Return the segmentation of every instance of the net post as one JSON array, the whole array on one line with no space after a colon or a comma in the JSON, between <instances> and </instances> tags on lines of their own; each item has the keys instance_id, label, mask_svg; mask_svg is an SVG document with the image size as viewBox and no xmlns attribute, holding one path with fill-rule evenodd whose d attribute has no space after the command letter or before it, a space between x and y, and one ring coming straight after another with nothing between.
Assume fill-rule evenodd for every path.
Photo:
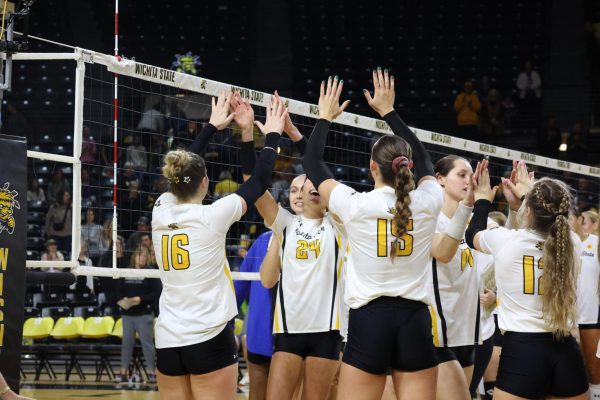
<instances>
[{"instance_id":1,"label":"net post","mask_svg":"<svg viewBox=\"0 0 600 400\"><path fill-rule=\"evenodd\" d=\"M72 214L72 243L71 259L78 259L81 246L81 202L82 198L81 193L81 162L80 160L82 149L83 112L84 98L85 63L82 58L78 58L75 76L74 129L73 136L73 191Z\"/></svg>"}]
</instances>

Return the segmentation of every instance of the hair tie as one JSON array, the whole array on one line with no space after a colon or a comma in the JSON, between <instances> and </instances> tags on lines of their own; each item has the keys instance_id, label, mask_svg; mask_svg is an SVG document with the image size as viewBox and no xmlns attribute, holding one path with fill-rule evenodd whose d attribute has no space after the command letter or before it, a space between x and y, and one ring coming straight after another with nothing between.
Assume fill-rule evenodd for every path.
<instances>
[{"instance_id":1,"label":"hair tie","mask_svg":"<svg viewBox=\"0 0 600 400\"><path fill-rule=\"evenodd\" d=\"M407 157L403 156L398 156L393 159L392 164L392 173L397 174L401 166L408 166L410 161Z\"/></svg>"}]
</instances>

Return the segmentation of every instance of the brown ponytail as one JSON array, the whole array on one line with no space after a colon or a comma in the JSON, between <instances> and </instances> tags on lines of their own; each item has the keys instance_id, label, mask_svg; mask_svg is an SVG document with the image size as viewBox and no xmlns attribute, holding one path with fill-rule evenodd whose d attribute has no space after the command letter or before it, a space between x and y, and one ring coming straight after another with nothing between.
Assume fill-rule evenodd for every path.
<instances>
[{"instance_id":1,"label":"brown ponytail","mask_svg":"<svg viewBox=\"0 0 600 400\"><path fill-rule=\"evenodd\" d=\"M395 209L393 212L393 223L392 234L396 237L392 244L390 257L393 261L400 245L399 239L407 232L409 221L412 215L409 207L411 202L409 194L415 187L413 176L408 164L412 156L412 150L405 140L397 136L392 135L388 135L380 138L373 147L372 154L372 160L378 164L384 182L395 189L396 198Z\"/></svg>"},{"instance_id":2,"label":"brown ponytail","mask_svg":"<svg viewBox=\"0 0 600 400\"><path fill-rule=\"evenodd\" d=\"M560 181L548 178L544 178L536 182L526 198L527 205L532 213L532 228L546 237L543 247L543 272L540 279L540 293L543 293L543 317L545 321L554 331L556 337L568 336L576 321L576 303L577 299L576 286L577 268L568 216L573 204L573 200L567 185Z\"/></svg>"}]
</instances>

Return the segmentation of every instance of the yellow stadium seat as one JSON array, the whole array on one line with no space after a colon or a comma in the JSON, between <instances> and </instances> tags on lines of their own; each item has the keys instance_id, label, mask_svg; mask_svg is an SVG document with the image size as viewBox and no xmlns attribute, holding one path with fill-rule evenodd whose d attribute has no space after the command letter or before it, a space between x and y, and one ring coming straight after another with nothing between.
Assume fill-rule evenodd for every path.
<instances>
[{"instance_id":1,"label":"yellow stadium seat","mask_svg":"<svg viewBox=\"0 0 600 400\"><path fill-rule=\"evenodd\" d=\"M235 319L234 328L234 333L236 336L241 335L243 328L243 320L237 318Z\"/></svg>"},{"instance_id":2,"label":"yellow stadium seat","mask_svg":"<svg viewBox=\"0 0 600 400\"><path fill-rule=\"evenodd\" d=\"M102 317L88 317L85 321L81 335L84 338L103 338L108 336L112 333L115 323L114 319L109 316L104 316Z\"/></svg>"},{"instance_id":3,"label":"yellow stadium seat","mask_svg":"<svg viewBox=\"0 0 600 400\"><path fill-rule=\"evenodd\" d=\"M50 335L51 336L56 339L71 339L80 337L84 324L84 319L81 317L61 317L56 323Z\"/></svg>"},{"instance_id":4,"label":"yellow stadium seat","mask_svg":"<svg viewBox=\"0 0 600 400\"><path fill-rule=\"evenodd\" d=\"M47 338L51 333L54 326L54 320L50 317L29 318L25 321L23 329L23 337L30 339L40 339Z\"/></svg>"},{"instance_id":5,"label":"yellow stadium seat","mask_svg":"<svg viewBox=\"0 0 600 400\"><path fill-rule=\"evenodd\" d=\"M112 332L110 335L112 336L116 336L117 337L122 338L123 334L123 327L122 318L119 318L114 325Z\"/></svg>"}]
</instances>

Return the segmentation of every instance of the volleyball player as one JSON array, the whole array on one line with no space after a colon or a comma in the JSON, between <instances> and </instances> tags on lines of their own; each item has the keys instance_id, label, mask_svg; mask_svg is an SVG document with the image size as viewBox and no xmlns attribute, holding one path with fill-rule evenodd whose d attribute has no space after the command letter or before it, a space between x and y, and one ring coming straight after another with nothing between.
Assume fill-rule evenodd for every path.
<instances>
[{"instance_id":1,"label":"volleyball player","mask_svg":"<svg viewBox=\"0 0 600 400\"><path fill-rule=\"evenodd\" d=\"M589 380L591 398L600 398L600 360L595 356L600 336L600 304L599 300L600 266L598 251L598 235L586 233L586 225L585 216L582 212L581 214L572 216L572 226L582 242L581 255L581 271L579 276L577 298L578 311L577 315L579 327L580 342Z\"/></svg>"},{"instance_id":2,"label":"volleyball player","mask_svg":"<svg viewBox=\"0 0 600 400\"><path fill-rule=\"evenodd\" d=\"M247 323L247 363L250 383L248 396L250 400L266 399L267 385L271 362L274 342L272 334L273 322L273 308L274 292L262 286L260 282L236 281L235 285L238 304L248 295L242 295L243 287L246 293L250 290ZM234 120L241 129L242 139L240 143L242 172L245 180L249 179L255 168L254 146L253 141L254 113L249 101L241 98L240 94L236 92L233 97L231 107L235 114ZM263 264L271 262L276 264L277 271L274 283L265 285L270 288L278 281L280 260L278 239L272 237L272 232L268 231L260 236L252 246L240 270L263 273L270 268L262 268ZM302 214L303 206L301 191L306 175L301 175L292 180L289 192L289 200L291 209L297 214ZM303 154L306 140L292 122L288 113L283 130L296 144L299 151Z\"/></svg>"},{"instance_id":3,"label":"volleyball player","mask_svg":"<svg viewBox=\"0 0 600 400\"><path fill-rule=\"evenodd\" d=\"M520 229L511 231L505 228L486 229L488 215L496 190L490 187L488 170L483 171L479 180L475 182L475 200L474 213L466 232L466 238L469 245L494 257L499 300L499 325L504 332L504 341L493 399L542 398L586 399L588 386L583 360L575 338L570 333L576 320L577 294L576 283L581 242L570 231L568 216L573 204L569 189L563 182L545 177L534 183L528 178L526 168L520 163L517 184L507 184L516 199L524 198L518 217Z\"/></svg>"},{"instance_id":4,"label":"volleyball player","mask_svg":"<svg viewBox=\"0 0 600 400\"><path fill-rule=\"evenodd\" d=\"M294 215L277 204L269 192L265 193L255 204L266 225L280 241L281 271L260 272L267 287L279 281L274 312L273 329L275 336L275 345L269 373L267 399L291 398L296 387L304 363L303 397L309 399L326 398L338 361L341 346L338 283L344 246L337 228L326 213L325 205L310 181L305 178L302 184L303 215ZM241 164L249 162L254 156L253 145L242 146ZM283 101L277 95L272 97L270 106L283 105ZM258 123L259 128L265 132L262 124ZM243 165L242 171L249 169Z\"/></svg>"},{"instance_id":5,"label":"volleyball player","mask_svg":"<svg viewBox=\"0 0 600 400\"><path fill-rule=\"evenodd\" d=\"M444 203L438 219L432 246L432 282L435 301L430 310L432 318L434 342L440 362L438 369L437 399L462 399L469 400L469 385L472 377L475 352L475 344L479 342L479 307L478 276L473 253L464 240L464 234L474 203L471 181L474 174L469 161L457 156L449 155L437 161L434 167L437 180L444 190ZM477 165L476 175L487 163L486 159Z\"/></svg>"},{"instance_id":6,"label":"volleyball player","mask_svg":"<svg viewBox=\"0 0 600 400\"><path fill-rule=\"evenodd\" d=\"M583 231L588 234L597 234L599 229L599 216L597 212L592 210L587 210L582 213L583 219Z\"/></svg>"},{"instance_id":7,"label":"volleyball player","mask_svg":"<svg viewBox=\"0 0 600 400\"><path fill-rule=\"evenodd\" d=\"M221 93L217 101L213 100L210 123L189 148L194 152L181 150L167 152L162 170L164 176L171 182L170 191L161 195L153 206L152 233L163 289L160 299L160 314L156 323L155 338L157 353L158 382L161 398L170 399L206 398L230 399L234 397L237 385L237 350L233 332L228 323L237 313L235 297L225 252L225 237L228 229L267 188L276 156L276 148L284 125L286 110L282 105L268 110L265 127L269 132L252 178L243 184L234 194L226 196L210 205L202 205L209 184L203 159L198 155L203 153L212 135L227 126L234 116L229 110L232 94Z\"/></svg>"},{"instance_id":8,"label":"volleyball player","mask_svg":"<svg viewBox=\"0 0 600 400\"><path fill-rule=\"evenodd\" d=\"M431 301L429 285L432 237L443 201L442 189L436 181L429 155L414 133L407 127L394 110L394 79L384 70L373 71L374 97L364 90L369 105L386 120L396 135L383 135L373 146L369 168L375 182L375 189L366 193L359 193L347 186L336 182L323 161L323 156L327 133L332 121L343 111L348 102L339 105L343 82L334 77L321 84L319 103L319 119L310 137L303 163L305 170L334 216L344 224L349 240L345 294L345 300L350 308L347 346L344 353L337 398L380 399L384 389L387 372L391 370L397 397L410 398L417 394L420 399L435 399L438 359L433 345L430 313L427 306ZM411 171L414 164L415 180Z\"/></svg>"}]
</instances>

